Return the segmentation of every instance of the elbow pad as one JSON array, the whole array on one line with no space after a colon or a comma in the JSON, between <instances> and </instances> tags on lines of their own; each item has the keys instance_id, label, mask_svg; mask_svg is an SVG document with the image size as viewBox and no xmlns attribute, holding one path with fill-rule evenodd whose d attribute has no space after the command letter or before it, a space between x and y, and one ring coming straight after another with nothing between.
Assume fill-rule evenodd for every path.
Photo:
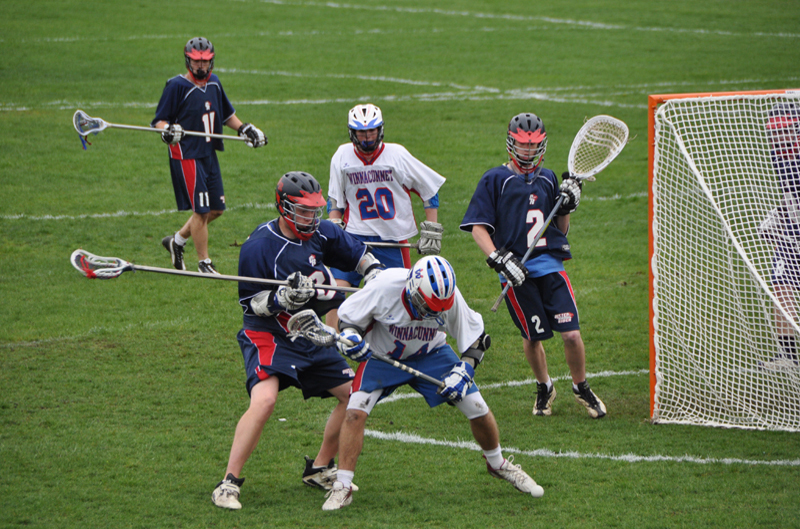
<instances>
[{"instance_id":1,"label":"elbow pad","mask_svg":"<svg viewBox=\"0 0 800 529\"><path fill-rule=\"evenodd\" d=\"M482 361L486 350L491 346L491 339L489 335L484 332L461 356L462 360L472 365L473 368L477 368Z\"/></svg>"},{"instance_id":2,"label":"elbow pad","mask_svg":"<svg viewBox=\"0 0 800 529\"><path fill-rule=\"evenodd\" d=\"M250 306L254 313L259 316L266 317L273 315L275 312L279 312L280 310L273 311L274 307L273 300L273 291L269 290L264 290L252 297L250 301Z\"/></svg>"}]
</instances>

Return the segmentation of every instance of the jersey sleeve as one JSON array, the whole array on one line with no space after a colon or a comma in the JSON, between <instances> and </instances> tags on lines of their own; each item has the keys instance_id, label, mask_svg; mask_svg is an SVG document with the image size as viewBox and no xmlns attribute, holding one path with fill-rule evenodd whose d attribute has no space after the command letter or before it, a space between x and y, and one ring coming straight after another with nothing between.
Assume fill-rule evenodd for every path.
<instances>
[{"instance_id":1,"label":"jersey sleeve","mask_svg":"<svg viewBox=\"0 0 800 529\"><path fill-rule=\"evenodd\" d=\"M490 235L495 232L497 192L491 172L487 172L481 178L471 199L461 224L460 225L460 230L471 232L474 225L481 225L485 226Z\"/></svg>"},{"instance_id":2,"label":"jersey sleeve","mask_svg":"<svg viewBox=\"0 0 800 529\"><path fill-rule=\"evenodd\" d=\"M262 239L247 241L241 246L238 273L240 276L266 279L275 279L272 272L270 252L264 250L265 241ZM245 314L254 315L250 306L250 299L261 291L270 289L267 287L256 283L238 282L239 302L243 309Z\"/></svg>"},{"instance_id":3,"label":"jersey sleeve","mask_svg":"<svg viewBox=\"0 0 800 529\"><path fill-rule=\"evenodd\" d=\"M319 228L319 233L325 240L325 245L323 257L324 265L344 271L351 271L355 270L364 254L367 250L367 246L362 242L327 220L321 220Z\"/></svg>"},{"instance_id":4,"label":"jersey sleeve","mask_svg":"<svg viewBox=\"0 0 800 529\"><path fill-rule=\"evenodd\" d=\"M436 195L441 187L445 183L446 179L429 167L417 159L403 146L397 145L403 178L403 185L410 190L416 192L423 201L429 201Z\"/></svg>"},{"instance_id":5,"label":"jersey sleeve","mask_svg":"<svg viewBox=\"0 0 800 529\"><path fill-rule=\"evenodd\" d=\"M233 106L229 100L223 88L221 83L217 77L216 81L219 83L220 91L220 107L222 115L221 118L221 122L223 125L235 114L235 110Z\"/></svg>"},{"instance_id":6,"label":"jersey sleeve","mask_svg":"<svg viewBox=\"0 0 800 529\"><path fill-rule=\"evenodd\" d=\"M456 286L455 297L455 302L452 308L445 312L445 323L444 327L447 333L456 339L458 351L463 354L481 335L484 331L484 323L481 315L470 308L457 287Z\"/></svg>"},{"instance_id":7,"label":"jersey sleeve","mask_svg":"<svg viewBox=\"0 0 800 529\"><path fill-rule=\"evenodd\" d=\"M179 85L171 80L167 81L156 109L155 116L150 125L153 126L159 121L174 122L178 111L179 93Z\"/></svg>"},{"instance_id":8,"label":"jersey sleeve","mask_svg":"<svg viewBox=\"0 0 800 529\"><path fill-rule=\"evenodd\" d=\"M344 188L342 180L343 177L341 169L342 147L341 145L334 154L331 160L329 181L328 188L328 196L330 208L344 210L347 206L347 201L344 192Z\"/></svg>"},{"instance_id":9,"label":"jersey sleeve","mask_svg":"<svg viewBox=\"0 0 800 529\"><path fill-rule=\"evenodd\" d=\"M374 317L374 309L378 304L381 292L372 281L358 292L351 294L338 309L338 316L340 323L340 329L342 322L348 324L354 325L366 333L372 324Z\"/></svg>"}]
</instances>

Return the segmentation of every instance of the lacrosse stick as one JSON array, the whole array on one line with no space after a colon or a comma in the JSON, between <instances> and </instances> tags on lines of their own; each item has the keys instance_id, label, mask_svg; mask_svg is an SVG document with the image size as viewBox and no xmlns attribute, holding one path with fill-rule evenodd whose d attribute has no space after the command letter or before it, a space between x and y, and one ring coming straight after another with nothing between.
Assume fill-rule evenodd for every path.
<instances>
[{"instance_id":1,"label":"lacrosse stick","mask_svg":"<svg viewBox=\"0 0 800 529\"><path fill-rule=\"evenodd\" d=\"M109 279L115 278L127 271L139 271L152 272L209 279L243 282L274 286L287 286L291 284L286 281L261 278L215 274L207 274L196 272L139 265L134 264L115 257L100 257L78 248L72 254L70 258L71 265L88 278ZM317 290L348 292L358 292L359 288L330 285L320 285Z\"/></svg>"},{"instance_id":2,"label":"lacrosse stick","mask_svg":"<svg viewBox=\"0 0 800 529\"><path fill-rule=\"evenodd\" d=\"M163 129L148 127L118 124L107 122L100 118L91 117L81 110L77 110L73 116L73 124L75 129L81 137L82 141L90 134L96 134L108 128L115 128L163 133ZM248 141L246 137L192 131L184 130L184 134L190 136L197 136L220 139L226 139L240 141Z\"/></svg>"},{"instance_id":3,"label":"lacrosse stick","mask_svg":"<svg viewBox=\"0 0 800 529\"><path fill-rule=\"evenodd\" d=\"M347 346L356 345L349 340L343 338L332 328L323 323L312 309L306 309L293 315L287 323L288 335L293 341L298 337L302 337L319 346L332 346L338 341ZM446 387L444 382L410 367L384 354L373 350L372 357L389 364L410 374L433 384L442 389Z\"/></svg>"},{"instance_id":4,"label":"lacrosse stick","mask_svg":"<svg viewBox=\"0 0 800 529\"><path fill-rule=\"evenodd\" d=\"M386 242L371 242L365 241L364 244L371 247L396 248L411 248L418 249L418 243L408 243Z\"/></svg>"},{"instance_id":5,"label":"lacrosse stick","mask_svg":"<svg viewBox=\"0 0 800 529\"><path fill-rule=\"evenodd\" d=\"M620 120L606 115L598 115L588 120L579 131L573 141L568 157L568 169L570 177L580 181L596 181L595 176L612 162L622 150L627 143L629 132L627 125ZM541 228L527 250L521 261L524 265L567 196L561 193ZM501 294L491 308L491 312L496 312L512 283L507 282Z\"/></svg>"}]
</instances>

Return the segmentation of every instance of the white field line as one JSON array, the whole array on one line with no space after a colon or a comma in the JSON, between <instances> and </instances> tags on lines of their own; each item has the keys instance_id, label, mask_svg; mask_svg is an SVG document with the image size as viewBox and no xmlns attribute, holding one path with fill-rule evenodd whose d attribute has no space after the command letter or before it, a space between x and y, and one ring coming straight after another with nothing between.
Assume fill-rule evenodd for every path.
<instances>
[{"instance_id":1,"label":"white field line","mask_svg":"<svg viewBox=\"0 0 800 529\"><path fill-rule=\"evenodd\" d=\"M415 101L475 101L498 100L534 100L595 105L609 107L646 109L646 104L630 104L613 101L608 97L621 96L646 95L656 92L673 91L682 87L691 87L690 90L698 90L697 86L705 86L709 92L724 86L726 90L770 83L795 83L800 77L792 76L768 79L717 80L704 83L666 82L608 86L526 87L502 90L494 87L478 86L471 87L435 81L397 78L393 77L270 71L230 68L218 68L216 72L228 74L294 77L313 79L348 79L386 83L394 85L417 86L450 89L442 92L383 96L365 95L357 97L310 99L235 101L235 105L249 105L253 106L343 104L351 104L369 100L398 102ZM156 101L138 102L80 101L55 100L34 106L18 104L12 102L0 103L0 111L28 111L36 109L71 110L78 108L88 109L113 108L155 108Z\"/></svg>"},{"instance_id":2,"label":"white field line","mask_svg":"<svg viewBox=\"0 0 800 529\"><path fill-rule=\"evenodd\" d=\"M436 15L452 17L473 18L487 20L533 22L544 22L549 24L570 26L582 29L602 30L676 33L683 33L697 35L708 35L742 37L800 38L800 33L768 33L760 32L740 33L728 31L691 28L648 27L613 24L582 20L561 19L549 17L448 10L433 8L408 8L392 6L360 5L331 2L296 1L274 0L258 0L263 3L291 6L298 6L320 8L381 11L425 15Z\"/></svg>"},{"instance_id":3,"label":"white field line","mask_svg":"<svg viewBox=\"0 0 800 529\"><path fill-rule=\"evenodd\" d=\"M157 211L143 211L145 212L119 210L115 212L73 215L29 215L24 213L0 215L0 220L48 221L98 219L133 217L143 217L167 215L171 214L178 213L178 210L172 209L166 209ZM633 198L640 198L649 196L647 192L637 192L624 197L618 194L606 197L583 197L582 201L609 201ZM226 211L233 211L242 209L275 210L276 208L275 203L260 204L262 203L248 203L240 205L228 207ZM467 203L470 201L466 199L456 203Z\"/></svg>"},{"instance_id":4,"label":"white field line","mask_svg":"<svg viewBox=\"0 0 800 529\"><path fill-rule=\"evenodd\" d=\"M674 462L681 463L735 465L758 466L778 466L795 467L800 466L800 460L758 460L734 458L707 458L687 455L683 456L668 456L660 455L644 456L633 454L614 455L598 453L581 453L573 451L557 452L548 449L526 450L511 447L503 446L503 452L535 457L581 459L598 459L631 463ZM427 438L401 432L386 433L368 429L364 431L366 436L378 439L405 443L431 445L476 451L481 451L481 447L473 441L450 441Z\"/></svg>"},{"instance_id":5,"label":"white field line","mask_svg":"<svg viewBox=\"0 0 800 529\"><path fill-rule=\"evenodd\" d=\"M648 369L634 371L620 371L622 372L606 371L586 374L587 378L601 378L619 376L638 376L650 374ZM515 387L534 384L537 380L531 378L523 380L482 385L482 384L477 385L481 391L497 389L508 387ZM390 403L395 401L413 398L421 398L421 394L411 391L400 393L394 393L390 396L379 401L378 405ZM561 377L550 377L553 382L565 380L571 380L569 374Z\"/></svg>"}]
</instances>

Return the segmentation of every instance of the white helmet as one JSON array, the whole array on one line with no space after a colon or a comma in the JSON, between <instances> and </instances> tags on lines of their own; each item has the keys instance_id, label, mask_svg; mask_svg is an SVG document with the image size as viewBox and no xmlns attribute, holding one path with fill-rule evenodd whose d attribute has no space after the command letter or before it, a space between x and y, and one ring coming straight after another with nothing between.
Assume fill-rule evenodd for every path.
<instances>
[{"instance_id":1,"label":"white helmet","mask_svg":"<svg viewBox=\"0 0 800 529\"><path fill-rule=\"evenodd\" d=\"M372 152L379 148L382 142L384 134L382 114L380 108L372 104L357 105L350 110L348 116L348 126L350 138L354 145L363 152L368 153ZM376 140L368 142L366 141L359 141L356 136L356 131L367 131L365 130L378 129L378 135Z\"/></svg>"},{"instance_id":2,"label":"white helmet","mask_svg":"<svg viewBox=\"0 0 800 529\"><path fill-rule=\"evenodd\" d=\"M406 287L406 294L412 314L416 318L437 318L439 314L451 308L455 300L456 278L452 267L448 261L439 256L426 256L418 261L409 272Z\"/></svg>"}]
</instances>

